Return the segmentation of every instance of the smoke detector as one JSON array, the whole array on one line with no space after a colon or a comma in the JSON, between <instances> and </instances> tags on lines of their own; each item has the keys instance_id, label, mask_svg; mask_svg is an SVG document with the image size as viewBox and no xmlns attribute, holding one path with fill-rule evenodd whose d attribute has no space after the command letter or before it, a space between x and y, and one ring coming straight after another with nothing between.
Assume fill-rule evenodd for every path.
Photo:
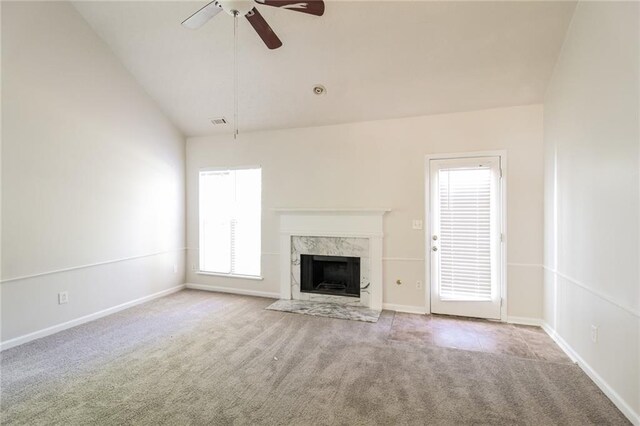
<instances>
[{"instance_id":1,"label":"smoke detector","mask_svg":"<svg viewBox=\"0 0 640 426\"><path fill-rule=\"evenodd\" d=\"M218 117L220 118L214 118L210 119L211 123L214 125L222 125L227 124L227 122L226 118L222 117Z\"/></svg>"},{"instance_id":2,"label":"smoke detector","mask_svg":"<svg viewBox=\"0 0 640 426\"><path fill-rule=\"evenodd\" d=\"M318 96L323 95L326 93L326 88L322 85L315 85L313 88L313 93Z\"/></svg>"}]
</instances>

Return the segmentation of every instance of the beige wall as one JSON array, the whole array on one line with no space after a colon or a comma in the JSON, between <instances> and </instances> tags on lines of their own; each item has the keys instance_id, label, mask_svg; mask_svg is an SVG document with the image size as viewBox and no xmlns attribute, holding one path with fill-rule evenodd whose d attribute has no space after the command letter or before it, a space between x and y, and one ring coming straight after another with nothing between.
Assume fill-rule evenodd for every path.
<instances>
[{"instance_id":1,"label":"beige wall","mask_svg":"<svg viewBox=\"0 0 640 426\"><path fill-rule=\"evenodd\" d=\"M213 166L261 165L263 169L263 282L205 276L188 271L186 282L277 294L279 287L278 252L278 217L272 208L283 207L358 208L383 207L393 209L385 218L384 265L384 303L424 308L426 289L416 289L416 281L425 282L424 247L424 231L412 230L412 219L423 219L425 206L424 191L425 156L432 153L454 153L506 149L508 153L508 307L510 316L541 318L543 185L542 107L536 105L462 113L309 128L241 134L236 142L229 136L187 139L187 169L188 269L197 265L198 230L197 179L199 168ZM396 278L404 281L400 287L395 284Z\"/></svg>"},{"instance_id":2,"label":"beige wall","mask_svg":"<svg viewBox=\"0 0 640 426\"><path fill-rule=\"evenodd\" d=\"M184 278L184 139L147 96L70 4L62 2L2 2L2 342L164 290L182 283ZM58 306L56 294L61 291L69 291L69 304ZM58 273L50 272L79 267L84 268ZM103 262L109 262L101 266L82 267Z\"/></svg>"},{"instance_id":3,"label":"beige wall","mask_svg":"<svg viewBox=\"0 0 640 426\"><path fill-rule=\"evenodd\" d=\"M635 2L583 2L578 5L545 100L545 250L544 317L546 324L576 356L580 364L630 418L640 425L640 304L639 243L640 197L639 166L640 128L639 5ZM591 340L591 326L598 327L597 343Z\"/></svg>"}]
</instances>

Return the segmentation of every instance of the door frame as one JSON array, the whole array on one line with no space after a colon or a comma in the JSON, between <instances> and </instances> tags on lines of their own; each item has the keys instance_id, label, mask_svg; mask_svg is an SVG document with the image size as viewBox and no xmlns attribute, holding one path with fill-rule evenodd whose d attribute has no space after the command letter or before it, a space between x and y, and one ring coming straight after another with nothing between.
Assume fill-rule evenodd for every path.
<instances>
[{"instance_id":1,"label":"door frame","mask_svg":"<svg viewBox=\"0 0 640 426\"><path fill-rule=\"evenodd\" d=\"M424 196L425 194L424 231L425 281L429 285L425 285L425 310L427 314L431 314L431 289L433 284L431 280L431 240L430 193L431 189L430 174L430 160L456 159L460 159L480 157L500 157L500 167L502 171L502 177L500 181L500 200L501 204L500 208L501 244L499 248L500 265L498 278L501 292L500 322L507 322L507 302L508 298L507 287L507 244L508 240L507 235L507 178L508 174L507 161L507 150L493 150L491 151L465 152L434 154L429 154L425 156L424 172L425 176Z\"/></svg>"}]
</instances>

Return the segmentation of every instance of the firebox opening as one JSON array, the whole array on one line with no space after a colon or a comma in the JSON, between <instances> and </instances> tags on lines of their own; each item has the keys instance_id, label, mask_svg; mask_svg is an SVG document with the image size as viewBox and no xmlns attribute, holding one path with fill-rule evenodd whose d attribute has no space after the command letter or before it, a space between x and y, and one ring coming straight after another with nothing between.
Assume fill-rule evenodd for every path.
<instances>
[{"instance_id":1,"label":"firebox opening","mask_svg":"<svg viewBox=\"0 0 640 426\"><path fill-rule=\"evenodd\" d=\"M354 297L360 297L360 257L354 257L311 255L301 255L301 292Z\"/></svg>"}]
</instances>

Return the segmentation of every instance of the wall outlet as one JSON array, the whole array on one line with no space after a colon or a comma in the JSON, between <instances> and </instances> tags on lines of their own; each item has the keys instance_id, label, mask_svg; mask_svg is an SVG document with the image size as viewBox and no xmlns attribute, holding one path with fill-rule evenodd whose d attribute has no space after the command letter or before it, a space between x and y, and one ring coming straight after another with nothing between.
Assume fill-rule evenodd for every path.
<instances>
[{"instance_id":1,"label":"wall outlet","mask_svg":"<svg viewBox=\"0 0 640 426\"><path fill-rule=\"evenodd\" d=\"M420 290L421 288L422 290L422 282L418 280L417 282L416 280L416 289Z\"/></svg>"},{"instance_id":2,"label":"wall outlet","mask_svg":"<svg viewBox=\"0 0 640 426\"><path fill-rule=\"evenodd\" d=\"M598 327L594 325L591 325L591 339L593 343L597 343L598 339Z\"/></svg>"},{"instance_id":3,"label":"wall outlet","mask_svg":"<svg viewBox=\"0 0 640 426\"><path fill-rule=\"evenodd\" d=\"M423 228L423 221L421 220L415 219L417 220L413 220L412 224L412 228L415 230L422 230Z\"/></svg>"},{"instance_id":4,"label":"wall outlet","mask_svg":"<svg viewBox=\"0 0 640 426\"><path fill-rule=\"evenodd\" d=\"M196 272L197 270L197 266L194 262L191 266L191 271Z\"/></svg>"},{"instance_id":5,"label":"wall outlet","mask_svg":"<svg viewBox=\"0 0 640 426\"><path fill-rule=\"evenodd\" d=\"M174 264L173 267L173 273L177 273L178 272L178 268L177 264Z\"/></svg>"},{"instance_id":6,"label":"wall outlet","mask_svg":"<svg viewBox=\"0 0 640 426\"><path fill-rule=\"evenodd\" d=\"M58 293L58 303L60 304L64 304L68 303L68 293L69 292L66 291Z\"/></svg>"}]
</instances>

